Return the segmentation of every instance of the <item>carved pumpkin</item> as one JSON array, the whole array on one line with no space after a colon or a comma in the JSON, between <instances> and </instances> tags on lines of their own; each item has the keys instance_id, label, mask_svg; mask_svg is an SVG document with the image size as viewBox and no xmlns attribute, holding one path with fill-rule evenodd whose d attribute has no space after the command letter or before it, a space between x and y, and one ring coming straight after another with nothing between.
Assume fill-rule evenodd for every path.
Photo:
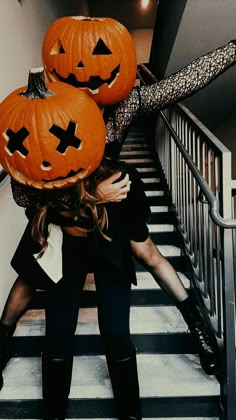
<instances>
[{"instance_id":1,"label":"carved pumpkin","mask_svg":"<svg viewBox=\"0 0 236 420\"><path fill-rule=\"evenodd\" d=\"M53 23L48 29L44 38L43 47L43 61L48 78L52 81L59 80L70 84L78 88L84 89L98 104L103 106L117 103L125 98L133 87L136 77L136 55L134 43L131 36L126 28L119 22L111 18L94 18L79 16L61 17Z\"/></svg>"},{"instance_id":2,"label":"carved pumpkin","mask_svg":"<svg viewBox=\"0 0 236 420\"><path fill-rule=\"evenodd\" d=\"M0 105L0 163L10 176L20 183L42 189L63 188L69 186L86 177L98 167L104 152L106 131L101 112L95 102L83 92L61 82L52 82L45 86L43 68L30 71L28 87L19 88L6 97Z\"/></svg>"}]
</instances>

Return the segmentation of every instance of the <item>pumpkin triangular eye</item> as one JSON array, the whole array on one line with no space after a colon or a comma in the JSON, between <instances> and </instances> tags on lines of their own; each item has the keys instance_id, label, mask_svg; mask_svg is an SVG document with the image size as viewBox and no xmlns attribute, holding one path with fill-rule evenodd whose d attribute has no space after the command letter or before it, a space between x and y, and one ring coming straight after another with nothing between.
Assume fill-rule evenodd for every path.
<instances>
[{"instance_id":1,"label":"pumpkin triangular eye","mask_svg":"<svg viewBox=\"0 0 236 420\"><path fill-rule=\"evenodd\" d=\"M113 53L109 50L109 49L105 44L103 40L100 38L97 43L92 53L94 55L109 55Z\"/></svg>"},{"instance_id":2,"label":"pumpkin triangular eye","mask_svg":"<svg viewBox=\"0 0 236 420\"><path fill-rule=\"evenodd\" d=\"M58 54L65 54L65 51L63 46L60 40L57 40L54 45L50 52L51 55Z\"/></svg>"}]
</instances>

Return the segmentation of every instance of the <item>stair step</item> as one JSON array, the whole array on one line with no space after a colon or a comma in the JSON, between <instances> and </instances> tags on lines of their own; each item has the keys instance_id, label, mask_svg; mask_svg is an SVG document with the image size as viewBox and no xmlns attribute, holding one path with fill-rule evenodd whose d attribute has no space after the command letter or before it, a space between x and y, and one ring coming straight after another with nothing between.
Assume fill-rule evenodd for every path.
<instances>
[{"instance_id":1,"label":"stair step","mask_svg":"<svg viewBox=\"0 0 236 420\"><path fill-rule=\"evenodd\" d=\"M205 396L200 397L174 397L170 399L169 397L147 398L142 398L142 412L146 418L155 418L157 413L161 416L159 418L184 420L190 417L183 417L183 415L194 416L195 420L212 418L217 420L219 400L218 396ZM70 399L67 413L67 419L96 418L110 419L114 417L114 402L110 399L86 399L74 400ZM1 404L0 418L5 420L9 419L12 420L21 417L22 419L32 417L35 419L42 419L42 402L39 400L13 400L11 401L3 401Z\"/></svg>"},{"instance_id":2,"label":"stair step","mask_svg":"<svg viewBox=\"0 0 236 420\"><path fill-rule=\"evenodd\" d=\"M122 147L122 148L121 152L130 151L135 149L136 150L146 150L146 149L150 150L150 144L144 141L142 142L137 142L133 143L129 142L129 144L127 144L125 143Z\"/></svg>"},{"instance_id":3,"label":"stair step","mask_svg":"<svg viewBox=\"0 0 236 420\"><path fill-rule=\"evenodd\" d=\"M160 182L156 183L152 182L151 183L145 182L144 184L144 188L145 192L148 191L154 192L155 191L165 191L165 186ZM142 181L146 180L146 178L143 178Z\"/></svg>"},{"instance_id":4,"label":"stair step","mask_svg":"<svg viewBox=\"0 0 236 420\"><path fill-rule=\"evenodd\" d=\"M163 206L159 205L161 206L150 206L151 212L153 214L158 213L162 213L166 212L164 213L168 212L169 209L168 206Z\"/></svg>"},{"instance_id":5,"label":"stair step","mask_svg":"<svg viewBox=\"0 0 236 420\"><path fill-rule=\"evenodd\" d=\"M173 305L173 300L165 293L162 290L157 284L149 272L138 272L137 275L138 286L132 286L131 305L137 306L150 305ZM85 308L97 306L97 303L95 291L95 287L92 275L91 275L91 281L88 277L85 284L84 291L81 298L81 308ZM42 290L36 293L33 300L31 302L29 309L44 309L47 297L47 293ZM190 283L189 279L182 273L178 273L186 289L189 289Z\"/></svg>"},{"instance_id":6,"label":"stair step","mask_svg":"<svg viewBox=\"0 0 236 420\"><path fill-rule=\"evenodd\" d=\"M121 159L125 161L125 162L137 165L141 165L141 166L148 164L152 164L153 166L153 159L149 158L136 158L138 159L132 158L128 158L124 159L125 158Z\"/></svg>"},{"instance_id":7,"label":"stair step","mask_svg":"<svg viewBox=\"0 0 236 420\"><path fill-rule=\"evenodd\" d=\"M192 336L188 333L177 333L173 334L159 333L154 334L132 334L132 341L140 354L146 353L165 354L186 354L184 353L192 354L197 353L193 347ZM15 349L15 356L26 357L40 356L41 352L43 351L44 341L44 335L39 336L17 336L13 338ZM81 334L74 337L74 354L77 355L96 355L104 354L104 348L100 335L85 335Z\"/></svg>"},{"instance_id":8,"label":"stair step","mask_svg":"<svg viewBox=\"0 0 236 420\"><path fill-rule=\"evenodd\" d=\"M146 196L151 198L154 197L162 197L164 196L164 192L163 190L155 191L156 190L152 191L146 190L145 191Z\"/></svg>"},{"instance_id":9,"label":"stair step","mask_svg":"<svg viewBox=\"0 0 236 420\"><path fill-rule=\"evenodd\" d=\"M151 196L147 197L149 205L152 206L170 206L171 204L170 198L166 196L161 196L155 195L157 196L149 195Z\"/></svg>"},{"instance_id":10,"label":"stair step","mask_svg":"<svg viewBox=\"0 0 236 420\"><path fill-rule=\"evenodd\" d=\"M186 260L184 256L176 256L178 257L172 256L168 256L170 257L166 257L167 259L170 263L175 269L176 271L180 271L186 273L187 267ZM136 271L145 271L144 267L140 265L137 261L134 261L134 264Z\"/></svg>"},{"instance_id":11,"label":"stair step","mask_svg":"<svg viewBox=\"0 0 236 420\"><path fill-rule=\"evenodd\" d=\"M139 353L149 352L171 354L195 353L195 349L193 348L192 337L187 331L187 327L180 313L175 306L146 306L131 307L130 323L133 342ZM14 340L16 351L16 355L27 357L35 355L39 355L42 350L45 330L45 314L44 310L29 310L21 319L18 324L14 336ZM79 313L78 322L76 330L74 354L84 355L85 354L103 354L103 347L98 327L97 316L97 308L81 308Z\"/></svg>"},{"instance_id":12,"label":"stair step","mask_svg":"<svg viewBox=\"0 0 236 420\"><path fill-rule=\"evenodd\" d=\"M181 256L182 254L182 250L178 246L172 245L160 245L157 247L161 254L165 257L174 257Z\"/></svg>"},{"instance_id":13,"label":"stair step","mask_svg":"<svg viewBox=\"0 0 236 420\"><path fill-rule=\"evenodd\" d=\"M160 182L160 178L156 177L149 177L151 178L146 178L142 179L143 183L145 184L149 183L149 184L153 183L155 184Z\"/></svg>"},{"instance_id":14,"label":"stair step","mask_svg":"<svg viewBox=\"0 0 236 420\"><path fill-rule=\"evenodd\" d=\"M164 232L152 232L151 231L150 236L153 241L158 247L162 245L178 245L179 241L179 239L177 234L175 231L171 232L167 232L163 231Z\"/></svg>"},{"instance_id":15,"label":"stair step","mask_svg":"<svg viewBox=\"0 0 236 420\"><path fill-rule=\"evenodd\" d=\"M166 209L167 211L159 211L161 210L160 207L156 207L158 211L152 211L152 209L151 208L151 213L148 220L148 224L176 224L176 217L174 212L170 211L168 213L168 208Z\"/></svg>"},{"instance_id":16,"label":"stair step","mask_svg":"<svg viewBox=\"0 0 236 420\"><path fill-rule=\"evenodd\" d=\"M145 173L157 173L158 169L152 166L150 167L137 167L138 172L143 175L141 176L143 177Z\"/></svg>"},{"instance_id":17,"label":"stair step","mask_svg":"<svg viewBox=\"0 0 236 420\"><path fill-rule=\"evenodd\" d=\"M150 233L161 232L173 232L174 230L174 226L171 224L148 224L149 231Z\"/></svg>"},{"instance_id":18,"label":"stair step","mask_svg":"<svg viewBox=\"0 0 236 420\"><path fill-rule=\"evenodd\" d=\"M177 355L166 355L138 354L137 358L139 375L141 402L143 417L155 418L157 413L164 418L177 416L178 420L183 416L206 417L217 417L218 409L220 389L219 384L215 377L206 376L200 367L196 358L192 355L187 354ZM75 356L74 360L72 381L67 418L114 418L114 402L105 357L101 355L94 356ZM0 418L4 419L25 418L41 419L42 407L41 374L41 361L39 357L31 357L27 358L12 358L4 372L4 378L5 384L0 394Z\"/></svg>"},{"instance_id":19,"label":"stair step","mask_svg":"<svg viewBox=\"0 0 236 420\"><path fill-rule=\"evenodd\" d=\"M174 355L138 354L137 359L139 375L141 397L169 397L218 396L220 392L219 384L216 378L205 375L194 355L188 354ZM70 398L79 399L84 398L88 399L93 398L99 399L106 398L112 398L112 393L105 358L103 355L90 356L74 356L73 373ZM4 371L4 386L0 394L0 405L3 400L19 399L23 400L36 399L41 399L41 362L40 358L28 357L30 358L12 358Z\"/></svg>"},{"instance_id":20,"label":"stair step","mask_svg":"<svg viewBox=\"0 0 236 420\"><path fill-rule=\"evenodd\" d=\"M131 135L129 134L125 141L125 144L134 142L134 141L138 142L136 141L145 142L146 140L145 135L142 133L138 133L138 132L136 133L132 133Z\"/></svg>"},{"instance_id":21,"label":"stair step","mask_svg":"<svg viewBox=\"0 0 236 420\"><path fill-rule=\"evenodd\" d=\"M161 417L155 418L157 417L152 417L152 420L219 420L219 417L179 417ZM110 418L112 417L105 419L107 420L117 420L117 418ZM104 418L93 418L93 420L104 420ZM142 420L149 420L149 418L142 417ZM78 420L78 417L76 418L70 418L70 420ZM88 420L88 418L80 418L79 420ZM14 420L24 420L23 418L19 419L16 419L14 416ZM27 420L36 420L34 419L28 419L27 417ZM10 419L6 419L6 418L3 420L12 420Z\"/></svg>"},{"instance_id":22,"label":"stair step","mask_svg":"<svg viewBox=\"0 0 236 420\"><path fill-rule=\"evenodd\" d=\"M187 327L178 309L174 306L131 306L130 321L131 334L153 334L164 333L168 334L175 333L187 333ZM37 336L44 335L45 321L45 313L43 309L39 310L28 310L26 314L24 314L18 323L14 336ZM97 307L93 308L81 308L79 312L78 322L76 330L76 335L98 335L99 331L97 319Z\"/></svg>"},{"instance_id":23,"label":"stair step","mask_svg":"<svg viewBox=\"0 0 236 420\"><path fill-rule=\"evenodd\" d=\"M154 280L152 276L149 272L139 272L135 275L137 275L138 286L132 286L132 288L136 290L137 289L145 290L152 289L156 290L155 289L159 288L159 287ZM189 278L184 274L180 272L178 272L178 274L185 288L189 288L190 284Z\"/></svg>"},{"instance_id":24,"label":"stair step","mask_svg":"<svg viewBox=\"0 0 236 420\"><path fill-rule=\"evenodd\" d=\"M120 156L121 160L129 159L129 157L134 157L139 156L139 158L142 157L148 156L152 156L152 152L149 150L140 150L134 149L136 150L123 150L120 152Z\"/></svg>"},{"instance_id":25,"label":"stair step","mask_svg":"<svg viewBox=\"0 0 236 420\"><path fill-rule=\"evenodd\" d=\"M146 290L153 290L160 289L159 285L157 284L150 273L146 271L147 272L137 272L136 274L138 283L137 286L133 285L132 286L132 290L133 292L139 290L141 291ZM95 290L94 278L93 273L88 273L85 285L84 290ZM185 288L189 288L190 284L190 280L189 279L184 273L179 272L177 273L181 280L184 285Z\"/></svg>"}]
</instances>

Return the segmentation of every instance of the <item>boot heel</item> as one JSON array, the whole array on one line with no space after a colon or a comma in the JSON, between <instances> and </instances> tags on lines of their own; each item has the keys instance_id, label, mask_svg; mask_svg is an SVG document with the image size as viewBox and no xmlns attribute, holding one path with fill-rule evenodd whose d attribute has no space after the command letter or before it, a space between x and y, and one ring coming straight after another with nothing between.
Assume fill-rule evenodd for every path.
<instances>
[{"instance_id":1,"label":"boot heel","mask_svg":"<svg viewBox=\"0 0 236 420\"><path fill-rule=\"evenodd\" d=\"M201 365L206 374L211 375L216 375L219 371L219 367L218 352L216 347L213 343L213 339L210 334L209 329L199 308L191 297L188 298L182 302L178 302L177 306L181 313L192 335L193 341L195 345L197 351L199 355Z\"/></svg>"}]
</instances>

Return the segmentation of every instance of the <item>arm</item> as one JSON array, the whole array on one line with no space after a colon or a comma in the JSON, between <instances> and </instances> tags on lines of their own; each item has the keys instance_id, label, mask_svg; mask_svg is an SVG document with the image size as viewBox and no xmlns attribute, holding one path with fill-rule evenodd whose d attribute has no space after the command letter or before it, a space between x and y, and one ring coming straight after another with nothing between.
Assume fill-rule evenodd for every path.
<instances>
[{"instance_id":1,"label":"arm","mask_svg":"<svg viewBox=\"0 0 236 420\"><path fill-rule=\"evenodd\" d=\"M142 86L140 89L141 101L141 113L151 113L183 99L193 94L207 85L231 66L236 63L236 41L232 41L225 45L196 59L182 69L159 82L146 86Z\"/></svg>"},{"instance_id":2,"label":"arm","mask_svg":"<svg viewBox=\"0 0 236 420\"><path fill-rule=\"evenodd\" d=\"M97 197L104 203L113 202L119 202L126 198L127 194L130 189L130 184L129 177L128 173L121 181L116 182L119 178L121 176L121 172L117 172L111 176L103 181L100 182L97 187L96 192Z\"/></svg>"},{"instance_id":3,"label":"arm","mask_svg":"<svg viewBox=\"0 0 236 420\"><path fill-rule=\"evenodd\" d=\"M143 114L149 114L166 107L173 103L177 102L193 94L207 85L236 62L236 42L232 41L225 45L196 59L182 69L159 82L139 88L137 87L133 88L127 97L115 107L106 125L107 134L105 154L114 158L118 158L122 145L125 140L129 129L136 118Z\"/></svg>"}]
</instances>

